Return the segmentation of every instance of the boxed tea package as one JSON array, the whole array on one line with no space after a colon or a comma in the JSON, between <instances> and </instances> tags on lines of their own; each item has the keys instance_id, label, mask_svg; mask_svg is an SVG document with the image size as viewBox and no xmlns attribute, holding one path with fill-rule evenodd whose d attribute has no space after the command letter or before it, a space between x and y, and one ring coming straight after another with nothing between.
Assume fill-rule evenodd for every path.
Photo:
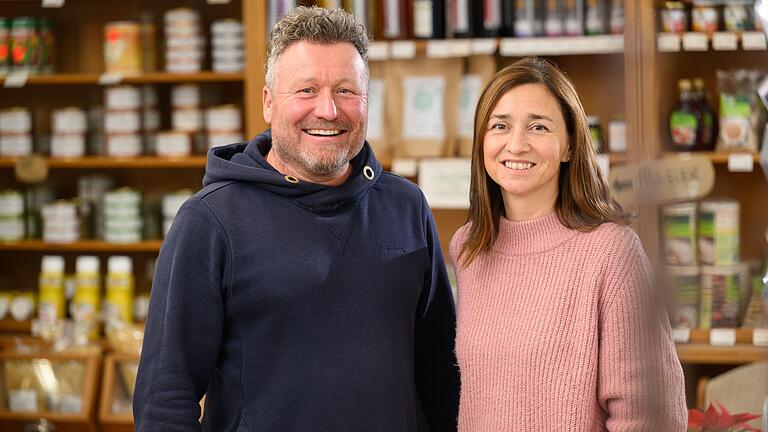
<instances>
[{"instance_id":1,"label":"boxed tea package","mask_svg":"<svg viewBox=\"0 0 768 432\"><path fill-rule=\"evenodd\" d=\"M719 135L717 141L717 151L734 151L757 152L765 123L765 113L757 92L762 73L756 70L717 70L718 89L720 98L719 127Z\"/></svg>"},{"instance_id":2,"label":"boxed tea package","mask_svg":"<svg viewBox=\"0 0 768 432\"><path fill-rule=\"evenodd\" d=\"M474 123L476 106L482 92L486 85L493 77L496 71L496 61L494 57L489 55L482 56L470 56L467 60L467 65L465 74L461 77L459 96L457 125L458 141L458 156L467 157L471 156L474 134Z\"/></svg>"},{"instance_id":3,"label":"boxed tea package","mask_svg":"<svg viewBox=\"0 0 768 432\"><path fill-rule=\"evenodd\" d=\"M369 66L368 112L367 140L372 147L378 160L390 160L392 157L392 145L387 132L385 111L387 104L386 98L385 71L387 66L387 62L370 61Z\"/></svg>"},{"instance_id":4,"label":"boxed tea package","mask_svg":"<svg viewBox=\"0 0 768 432\"><path fill-rule=\"evenodd\" d=\"M390 61L385 71L387 92L386 120L388 127L388 135L393 145L393 157L440 157L448 155L454 144L455 136L456 107L458 103L458 91L462 70L462 59L439 59L417 58L416 59Z\"/></svg>"}]
</instances>

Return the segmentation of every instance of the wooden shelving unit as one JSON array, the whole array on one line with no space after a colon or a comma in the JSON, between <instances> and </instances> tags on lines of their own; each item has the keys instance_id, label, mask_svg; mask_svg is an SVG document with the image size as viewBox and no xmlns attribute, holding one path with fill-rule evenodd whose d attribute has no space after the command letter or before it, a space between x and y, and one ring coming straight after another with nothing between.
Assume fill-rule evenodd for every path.
<instances>
[{"instance_id":1,"label":"wooden shelving unit","mask_svg":"<svg viewBox=\"0 0 768 432\"><path fill-rule=\"evenodd\" d=\"M106 252L115 253L122 252L126 253L147 252L158 252L162 244L162 240L150 240L137 243L111 243L98 240L83 240L73 243L64 243L60 244L52 243L48 243L38 240L26 240L22 241L9 243L0 243L0 252L11 251L63 252Z\"/></svg>"},{"instance_id":2,"label":"wooden shelving unit","mask_svg":"<svg viewBox=\"0 0 768 432\"><path fill-rule=\"evenodd\" d=\"M69 73L32 75L26 76L25 85L89 85L112 84L144 84L177 83L234 82L244 81L243 73L223 73L204 71L205 72L183 74L162 72L149 72L138 75L111 75L88 73ZM6 77L0 77L0 86L6 84Z\"/></svg>"},{"instance_id":3,"label":"wooden shelving unit","mask_svg":"<svg viewBox=\"0 0 768 432\"><path fill-rule=\"evenodd\" d=\"M164 157L145 156L125 158L100 156L88 156L79 158L47 158L47 164L49 168L54 169L146 169L169 168L204 168L207 160L206 156ZM14 167L19 158L0 158L0 168L10 168Z\"/></svg>"},{"instance_id":4,"label":"wooden shelving unit","mask_svg":"<svg viewBox=\"0 0 768 432\"><path fill-rule=\"evenodd\" d=\"M705 343L676 344L677 353L681 363L696 364L708 364L737 365L760 361L768 361L768 348L744 344L737 344L736 346L728 347L711 346Z\"/></svg>"},{"instance_id":5,"label":"wooden shelving unit","mask_svg":"<svg viewBox=\"0 0 768 432\"><path fill-rule=\"evenodd\" d=\"M703 156L708 158L715 164L727 164L732 154L737 154L737 152L732 153L722 152L682 152L678 153L672 152L665 152L662 157L669 158L683 158L693 156ZM756 153L751 155L754 163L757 164L760 160L760 155Z\"/></svg>"}]
</instances>

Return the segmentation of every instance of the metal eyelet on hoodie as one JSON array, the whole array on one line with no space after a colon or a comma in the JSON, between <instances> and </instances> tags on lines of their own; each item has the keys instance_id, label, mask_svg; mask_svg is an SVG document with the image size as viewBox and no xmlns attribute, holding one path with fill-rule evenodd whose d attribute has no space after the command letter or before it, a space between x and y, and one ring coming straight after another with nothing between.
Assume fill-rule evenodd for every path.
<instances>
[{"instance_id":1,"label":"metal eyelet on hoodie","mask_svg":"<svg viewBox=\"0 0 768 432\"><path fill-rule=\"evenodd\" d=\"M285 175L284 177L286 181L287 181L290 183L295 184L299 183L299 179L296 178L296 177L289 175Z\"/></svg>"},{"instance_id":2,"label":"metal eyelet on hoodie","mask_svg":"<svg viewBox=\"0 0 768 432\"><path fill-rule=\"evenodd\" d=\"M366 165L363 169L363 174L367 180L373 180L375 174L373 169L369 166Z\"/></svg>"}]
</instances>

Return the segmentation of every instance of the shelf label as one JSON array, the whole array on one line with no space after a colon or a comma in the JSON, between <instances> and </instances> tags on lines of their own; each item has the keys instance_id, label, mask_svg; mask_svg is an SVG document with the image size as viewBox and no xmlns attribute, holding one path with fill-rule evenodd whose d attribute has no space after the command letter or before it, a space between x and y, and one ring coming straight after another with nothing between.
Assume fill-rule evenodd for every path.
<instances>
[{"instance_id":1,"label":"shelf label","mask_svg":"<svg viewBox=\"0 0 768 432\"><path fill-rule=\"evenodd\" d=\"M604 177L607 179L609 175L610 171L610 160L609 155L605 154L598 154L598 164L602 172Z\"/></svg>"},{"instance_id":2,"label":"shelf label","mask_svg":"<svg viewBox=\"0 0 768 432\"><path fill-rule=\"evenodd\" d=\"M391 54L392 58L399 59L413 59L416 55L416 45L414 41L396 41L391 43Z\"/></svg>"},{"instance_id":3,"label":"shelf label","mask_svg":"<svg viewBox=\"0 0 768 432\"><path fill-rule=\"evenodd\" d=\"M608 181L612 194L624 206L639 202L660 204L685 200L694 200L707 196L714 186L714 166L708 157L697 155L684 158L679 157L625 164L612 167L609 176Z\"/></svg>"},{"instance_id":4,"label":"shelf label","mask_svg":"<svg viewBox=\"0 0 768 432\"><path fill-rule=\"evenodd\" d=\"M378 61L387 60L389 57L389 44L386 42L371 42L369 46L368 52L369 60L374 61Z\"/></svg>"},{"instance_id":5,"label":"shelf label","mask_svg":"<svg viewBox=\"0 0 768 432\"><path fill-rule=\"evenodd\" d=\"M731 153L728 158L728 170L731 172L753 172L754 160L753 154L749 153Z\"/></svg>"},{"instance_id":6,"label":"shelf label","mask_svg":"<svg viewBox=\"0 0 768 432\"><path fill-rule=\"evenodd\" d=\"M707 37L705 33L693 32L684 33L682 43L683 49L687 51L707 51L708 47L708 42Z\"/></svg>"},{"instance_id":7,"label":"shelf label","mask_svg":"<svg viewBox=\"0 0 768 432\"><path fill-rule=\"evenodd\" d=\"M469 209L469 201L470 171L471 163L469 158L442 158L440 159L423 159L419 161L418 184L421 188L431 208L458 209Z\"/></svg>"},{"instance_id":8,"label":"shelf label","mask_svg":"<svg viewBox=\"0 0 768 432\"><path fill-rule=\"evenodd\" d=\"M63 6L65 2L65 0L42 0L42 5L40 5L44 8L59 8Z\"/></svg>"},{"instance_id":9,"label":"shelf label","mask_svg":"<svg viewBox=\"0 0 768 432\"><path fill-rule=\"evenodd\" d=\"M672 336L675 343L688 343L690 340L691 329L687 327L682 327L678 328L672 328Z\"/></svg>"},{"instance_id":10,"label":"shelf label","mask_svg":"<svg viewBox=\"0 0 768 432\"><path fill-rule=\"evenodd\" d=\"M471 41L467 39L458 39L446 41L448 45L450 54L453 57L466 57L472 54L472 48Z\"/></svg>"},{"instance_id":11,"label":"shelf label","mask_svg":"<svg viewBox=\"0 0 768 432\"><path fill-rule=\"evenodd\" d=\"M736 333L735 329L725 328L713 328L710 332L710 336L709 341L711 346L735 346L736 342Z\"/></svg>"},{"instance_id":12,"label":"shelf label","mask_svg":"<svg viewBox=\"0 0 768 432\"><path fill-rule=\"evenodd\" d=\"M657 37L657 47L659 52L679 52L681 49L681 40L679 35L675 33L660 33Z\"/></svg>"},{"instance_id":13,"label":"shelf label","mask_svg":"<svg viewBox=\"0 0 768 432\"><path fill-rule=\"evenodd\" d=\"M754 346L768 347L768 329L762 328L764 329L754 329L753 332L752 342Z\"/></svg>"},{"instance_id":14,"label":"shelf label","mask_svg":"<svg viewBox=\"0 0 768 432\"><path fill-rule=\"evenodd\" d=\"M4 88L21 88L25 86L28 78L28 74L24 72L22 73L12 73L6 76L4 83Z\"/></svg>"},{"instance_id":15,"label":"shelf label","mask_svg":"<svg viewBox=\"0 0 768 432\"><path fill-rule=\"evenodd\" d=\"M764 50L768 49L768 43L766 40L766 36L761 32L742 32L742 48L745 50Z\"/></svg>"},{"instance_id":16,"label":"shelf label","mask_svg":"<svg viewBox=\"0 0 768 432\"><path fill-rule=\"evenodd\" d=\"M447 58L451 56L450 47L448 41L442 40L428 40L426 48L426 56L429 58Z\"/></svg>"},{"instance_id":17,"label":"shelf label","mask_svg":"<svg viewBox=\"0 0 768 432\"><path fill-rule=\"evenodd\" d=\"M418 172L418 163L416 159L411 159L397 158L392 160L391 168L391 172L398 175L405 177L415 177Z\"/></svg>"},{"instance_id":18,"label":"shelf label","mask_svg":"<svg viewBox=\"0 0 768 432\"><path fill-rule=\"evenodd\" d=\"M494 38L483 38L481 39L473 39L471 42L471 49L473 54L480 55L491 55L495 53L497 46L497 40Z\"/></svg>"},{"instance_id":19,"label":"shelf label","mask_svg":"<svg viewBox=\"0 0 768 432\"><path fill-rule=\"evenodd\" d=\"M738 39L736 33L732 32L715 32L713 35L712 45L714 50L725 51L733 51L737 50L738 46Z\"/></svg>"},{"instance_id":20,"label":"shelf label","mask_svg":"<svg viewBox=\"0 0 768 432\"><path fill-rule=\"evenodd\" d=\"M118 84L122 81L123 77L122 73L110 72L105 72L100 75L98 79L98 85L113 85Z\"/></svg>"}]
</instances>

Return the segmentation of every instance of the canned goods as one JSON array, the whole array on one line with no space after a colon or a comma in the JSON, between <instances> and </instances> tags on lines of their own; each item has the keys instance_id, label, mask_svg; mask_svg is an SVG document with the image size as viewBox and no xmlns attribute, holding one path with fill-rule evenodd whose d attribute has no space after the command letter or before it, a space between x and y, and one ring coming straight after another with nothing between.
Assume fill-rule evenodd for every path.
<instances>
[{"instance_id":1,"label":"canned goods","mask_svg":"<svg viewBox=\"0 0 768 432\"><path fill-rule=\"evenodd\" d=\"M174 108L196 108L200 105L201 95L199 86L194 84L185 84L173 86L171 96L171 103Z\"/></svg>"},{"instance_id":2,"label":"canned goods","mask_svg":"<svg viewBox=\"0 0 768 432\"><path fill-rule=\"evenodd\" d=\"M35 30L35 22L33 18L29 17L18 17L13 19L11 26L10 54L11 70L15 72L19 72L34 73L37 69L39 50L38 36Z\"/></svg>"},{"instance_id":3,"label":"canned goods","mask_svg":"<svg viewBox=\"0 0 768 432\"><path fill-rule=\"evenodd\" d=\"M123 85L121 86L115 86L105 89L105 108L117 110L124 109L138 109L141 105L141 94L138 87L127 85Z\"/></svg>"},{"instance_id":4,"label":"canned goods","mask_svg":"<svg viewBox=\"0 0 768 432\"><path fill-rule=\"evenodd\" d=\"M86 116L84 111L75 107L68 107L53 110L52 115L52 132L55 134L84 134L87 130Z\"/></svg>"},{"instance_id":5,"label":"canned goods","mask_svg":"<svg viewBox=\"0 0 768 432\"><path fill-rule=\"evenodd\" d=\"M207 134L208 147L211 148L222 146L235 143L242 142L243 140L242 134L239 132L211 132Z\"/></svg>"},{"instance_id":6,"label":"canned goods","mask_svg":"<svg viewBox=\"0 0 768 432\"><path fill-rule=\"evenodd\" d=\"M202 63L204 56L204 42L201 31L199 15L197 11L187 8L176 8L167 11L164 15L166 43L166 70L170 72L185 73L196 72L202 69Z\"/></svg>"},{"instance_id":7,"label":"canned goods","mask_svg":"<svg viewBox=\"0 0 768 432\"><path fill-rule=\"evenodd\" d=\"M105 113L104 122L104 130L107 134L116 133L138 133L141 128L141 119L140 112L136 110L126 110L114 111L110 110Z\"/></svg>"},{"instance_id":8,"label":"canned goods","mask_svg":"<svg viewBox=\"0 0 768 432\"><path fill-rule=\"evenodd\" d=\"M172 114L172 127L174 130L188 132L196 132L202 130L202 126L203 118L201 110L196 108L174 108Z\"/></svg>"},{"instance_id":9,"label":"canned goods","mask_svg":"<svg viewBox=\"0 0 768 432\"><path fill-rule=\"evenodd\" d=\"M718 8L714 5L702 4L704 5L694 5L692 12L692 30L695 32L703 32L709 35L719 30L720 12Z\"/></svg>"},{"instance_id":10,"label":"canned goods","mask_svg":"<svg viewBox=\"0 0 768 432\"><path fill-rule=\"evenodd\" d=\"M739 260L739 203L734 200L708 200L700 203L698 237L699 259L702 264L722 266L735 265Z\"/></svg>"},{"instance_id":11,"label":"canned goods","mask_svg":"<svg viewBox=\"0 0 768 432\"><path fill-rule=\"evenodd\" d=\"M10 69L10 31L9 22L7 18L0 17L0 74L7 74Z\"/></svg>"},{"instance_id":12,"label":"canned goods","mask_svg":"<svg viewBox=\"0 0 768 432\"><path fill-rule=\"evenodd\" d=\"M50 243L70 243L78 240L80 232L80 222L77 216L77 212L76 205L72 202L60 200L43 205L41 212L43 219L43 241Z\"/></svg>"},{"instance_id":13,"label":"canned goods","mask_svg":"<svg viewBox=\"0 0 768 432\"><path fill-rule=\"evenodd\" d=\"M84 134L54 134L51 138L51 156L56 157L82 157L85 153L85 138Z\"/></svg>"},{"instance_id":14,"label":"canned goods","mask_svg":"<svg viewBox=\"0 0 768 432\"><path fill-rule=\"evenodd\" d=\"M114 21L106 24L105 29L104 55L105 65L105 71L126 74L139 74L142 70L140 35L140 27L138 23L134 21Z\"/></svg>"},{"instance_id":15,"label":"canned goods","mask_svg":"<svg viewBox=\"0 0 768 432\"><path fill-rule=\"evenodd\" d=\"M664 206L662 210L662 224L664 236L664 243L666 258L666 262L671 265L687 266L696 264L696 215L696 203L683 203L672 205Z\"/></svg>"},{"instance_id":16,"label":"canned goods","mask_svg":"<svg viewBox=\"0 0 768 432\"><path fill-rule=\"evenodd\" d=\"M670 316L672 328L698 328L699 300L701 285L701 275L700 268L696 266L667 266L667 272L671 287L674 291L674 308L671 318Z\"/></svg>"},{"instance_id":17,"label":"canned goods","mask_svg":"<svg viewBox=\"0 0 768 432\"><path fill-rule=\"evenodd\" d=\"M24 212L23 197L20 192L13 190L6 190L4 191L0 191L0 218L15 217L22 216Z\"/></svg>"},{"instance_id":18,"label":"canned goods","mask_svg":"<svg viewBox=\"0 0 768 432\"><path fill-rule=\"evenodd\" d=\"M0 134L12 133L16 134L21 133L30 133L32 128L32 120L30 112L25 108L17 107L1 110L0 111Z\"/></svg>"},{"instance_id":19,"label":"canned goods","mask_svg":"<svg viewBox=\"0 0 768 432\"><path fill-rule=\"evenodd\" d=\"M739 319L742 312L742 304L750 290L749 269L746 264L739 264L734 266L716 267L705 266L701 268L702 277L700 307L700 328L724 327L735 327L739 325Z\"/></svg>"},{"instance_id":20,"label":"canned goods","mask_svg":"<svg viewBox=\"0 0 768 432\"><path fill-rule=\"evenodd\" d=\"M191 140L189 134L183 132L167 131L157 133L155 142L157 155L164 156L185 156L191 154Z\"/></svg>"},{"instance_id":21,"label":"canned goods","mask_svg":"<svg viewBox=\"0 0 768 432\"><path fill-rule=\"evenodd\" d=\"M0 135L0 156L15 157L31 155L32 151L32 136L26 132L21 134L6 134Z\"/></svg>"},{"instance_id":22,"label":"canned goods","mask_svg":"<svg viewBox=\"0 0 768 432\"><path fill-rule=\"evenodd\" d=\"M132 157L139 156L142 152L142 140L140 135L136 134L107 134L106 139L107 155L114 157Z\"/></svg>"},{"instance_id":23,"label":"canned goods","mask_svg":"<svg viewBox=\"0 0 768 432\"><path fill-rule=\"evenodd\" d=\"M241 114L238 106L229 104L229 105L214 106L207 109L205 115L205 120L206 128L209 132L216 131L234 131L239 132L242 126L241 121Z\"/></svg>"}]
</instances>

